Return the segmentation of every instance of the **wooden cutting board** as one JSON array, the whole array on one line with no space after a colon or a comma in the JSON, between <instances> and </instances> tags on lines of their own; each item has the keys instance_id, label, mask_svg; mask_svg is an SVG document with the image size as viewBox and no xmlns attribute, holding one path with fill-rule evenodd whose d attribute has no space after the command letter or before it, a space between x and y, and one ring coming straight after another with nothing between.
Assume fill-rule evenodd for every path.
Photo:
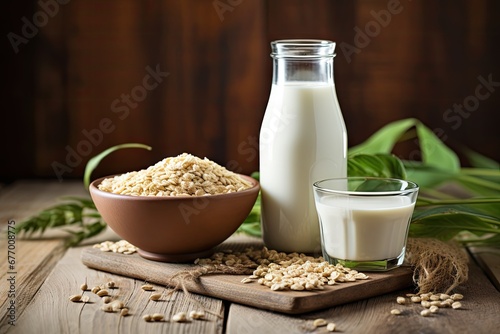
<instances>
[{"instance_id":1,"label":"wooden cutting board","mask_svg":"<svg viewBox=\"0 0 500 334\"><path fill-rule=\"evenodd\" d=\"M196 282L189 282L185 285L190 292L196 293L262 309L290 314L299 314L327 308L403 289L412 285L412 272L410 268L403 267L383 273L363 272L371 278L354 282L339 283L333 286L326 286L324 290L306 291L274 291L255 282L245 284L240 281L249 275L209 275L200 277ZM158 262L145 259L136 253L131 255L125 255L117 253L103 252L98 249L87 247L82 249L81 258L83 263L88 267L141 280L166 286L170 286L170 278L179 271L198 267L193 264L182 264ZM249 246L263 247L259 242L248 243L237 240L222 243L218 248L239 251Z\"/></svg>"}]
</instances>

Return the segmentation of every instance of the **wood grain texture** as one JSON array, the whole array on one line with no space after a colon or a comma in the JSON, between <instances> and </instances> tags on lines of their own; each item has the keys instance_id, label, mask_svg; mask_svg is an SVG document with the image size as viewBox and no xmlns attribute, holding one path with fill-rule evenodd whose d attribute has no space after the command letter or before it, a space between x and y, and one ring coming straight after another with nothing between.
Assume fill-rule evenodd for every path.
<instances>
[{"instance_id":1,"label":"wood grain texture","mask_svg":"<svg viewBox=\"0 0 500 334\"><path fill-rule=\"evenodd\" d=\"M226 333L311 333L310 320L320 317L337 323L339 332L354 333L497 333L500 326L500 293L475 263L471 260L469 281L455 291L464 294L463 309L459 310L444 309L437 315L427 318L419 316L419 305L400 306L395 303L396 296L412 291L408 289L308 313L291 315L244 306L237 303L229 303L195 294L191 295L217 314L222 314L226 308L227 327L219 318L210 317L210 322L182 324L162 323L145 323L139 318L143 313L161 311L166 315L197 307L181 293L176 293L158 304L150 303L139 288L144 279L136 280L100 270L93 270L83 265L80 258L83 248L73 248L58 262L64 252L61 239L46 238L37 240L18 240L18 272L17 281L18 303L16 327L6 325L6 317L6 252L0 252L0 333L107 333L111 332L128 333L158 333L171 332L222 333L226 327ZM76 195L84 191L79 182L72 183L68 182L25 181L0 189L0 213L4 219L18 219L51 204L61 195ZM112 291L114 296L123 300L131 307L131 316L123 319L116 314L104 314L98 309L101 301L90 295L96 303L87 305L70 303L66 297L79 292L78 287L86 278L89 285L105 283L112 278L120 288ZM260 239L235 236L231 239L237 245L260 245ZM405 311L402 316L394 317L388 313L393 307L400 307ZM165 291L164 284L156 285L157 291ZM107 240L117 236L107 234L100 236ZM0 239L0 249L5 249L5 239ZM324 332L323 327L316 332Z\"/></svg>"},{"instance_id":2,"label":"wood grain texture","mask_svg":"<svg viewBox=\"0 0 500 334\"><path fill-rule=\"evenodd\" d=\"M14 270L9 270L7 259L7 239L4 235L6 225L9 220L19 223L30 215L55 204L63 196L87 196L81 182L68 182L62 183L51 181L25 181L17 182L0 190L0 223L2 235L0 242L0 298L0 322L2 326L0 333L4 333L8 329L7 322L7 305L13 299L9 297L10 284L7 280L11 276L10 272L15 271L15 287L16 317L21 315L57 262L65 253L64 240L60 238L61 232L49 233L42 238L35 234L30 240L24 240L22 235L16 235L15 249L12 255L16 261Z\"/></svg>"},{"instance_id":3,"label":"wood grain texture","mask_svg":"<svg viewBox=\"0 0 500 334\"><path fill-rule=\"evenodd\" d=\"M496 288L500 291L500 248L488 247L468 247L469 252L478 264L484 271L491 281Z\"/></svg>"},{"instance_id":4,"label":"wood grain texture","mask_svg":"<svg viewBox=\"0 0 500 334\"><path fill-rule=\"evenodd\" d=\"M22 178L33 173L36 153L35 143L36 139L35 108L35 99L26 97L33 97L36 91L35 78L38 48L36 43L21 44L15 49L6 37L2 45L2 72L1 79L3 88L0 92L1 101L5 101L3 114L5 118L0 124L0 147L2 154L1 158L0 177L4 181L11 181L17 178ZM5 12L6 14L0 23L1 34L7 37L10 32L19 34L21 26L20 18L28 13L32 13L37 4L33 1L24 1L11 4Z\"/></svg>"},{"instance_id":5,"label":"wood grain texture","mask_svg":"<svg viewBox=\"0 0 500 334\"><path fill-rule=\"evenodd\" d=\"M186 281L186 286L189 291L263 309L292 314L300 314L371 297L404 288L412 285L412 271L408 268L400 268L386 273L369 273L370 279L330 286L318 291L273 291L266 287L256 283L244 284L240 281L248 275L208 275L200 277L198 281ZM172 285L171 278L177 273L185 270L196 269L196 266L188 264L161 263L144 259L137 254L127 255L101 251L93 248L84 248L82 252L82 262L89 267L113 273L132 277L165 285ZM220 248L233 249L243 248L244 244L233 244L230 240Z\"/></svg>"},{"instance_id":6,"label":"wood grain texture","mask_svg":"<svg viewBox=\"0 0 500 334\"><path fill-rule=\"evenodd\" d=\"M0 226L4 226L7 222L7 220L12 219L19 222L40 211L58 203L64 196L84 196L90 198L89 194L84 188L82 182L74 181L57 182L53 180L20 180L0 190Z\"/></svg>"},{"instance_id":7,"label":"wood grain texture","mask_svg":"<svg viewBox=\"0 0 500 334\"><path fill-rule=\"evenodd\" d=\"M7 323L13 319L15 324L22 315L53 268L65 252L64 241L59 239L38 241L17 241L13 256L15 260L14 268L9 268L7 260L7 245L6 241L3 237L0 243L1 254L0 259L0 325L0 333L4 333L10 328L14 328ZM11 305L11 301L14 301L15 310L13 313L17 319L10 318L11 313L8 309Z\"/></svg>"},{"instance_id":8,"label":"wood grain texture","mask_svg":"<svg viewBox=\"0 0 500 334\"><path fill-rule=\"evenodd\" d=\"M213 1L179 0L131 2L131 1L72 1L61 7L58 12L21 51L7 62L5 109L14 115L16 122L4 122L0 142L8 160L0 165L0 178L10 180L25 176L56 177L51 163L58 162L70 168L63 178L81 177L86 160L106 147L126 142L141 142L152 146L154 151L130 150L118 152L104 161L97 172L100 176L147 167L162 158L186 151L209 158L243 173L251 173L258 168L257 141L260 125L269 95L272 72L269 41L281 38L324 38L336 41L335 78L339 100L347 126L350 146L357 144L388 122L407 117L416 117L440 133L446 143L458 150L462 144L498 160L498 132L492 119L500 102L498 90L500 48L498 42L500 3L493 0L481 0L470 2L401 1L395 13L382 24L378 23L390 2L383 0L365 1L291 0ZM22 24L21 17L32 17L37 5L32 1L10 12L7 29L19 34ZM159 85L141 95L140 89L148 66L169 73ZM93 144L85 147L86 133L98 130L102 119L110 119L114 128ZM494 83L479 92L489 95L476 105L473 100L480 77ZM80 162L67 165L68 148L83 152ZM397 153L406 156L417 147L409 145L397 147ZM471 103L461 114L453 110L455 104ZM224 10L216 10L215 3L227 4ZM348 44L357 51L350 53L344 48ZM125 96L138 98L124 102Z\"/></svg>"},{"instance_id":9,"label":"wood grain texture","mask_svg":"<svg viewBox=\"0 0 500 334\"><path fill-rule=\"evenodd\" d=\"M67 180L63 182L59 182L52 180L19 180L10 185L0 189L0 230L4 230L8 220L14 220L16 224L43 210L63 202L66 197L77 197L90 198L88 191L84 189L83 182L77 181ZM62 229L46 230L42 236L39 232L29 236L29 240L48 240L67 237L69 235ZM86 240L82 241L82 245L88 244L92 244L106 240L117 240L118 238L115 232L108 228L100 234ZM15 236L17 240L25 239L27 236L23 234Z\"/></svg>"},{"instance_id":10,"label":"wood grain texture","mask_svg":"<svg viewBox=\"0 0 500 334\"><path fill-rule=\"evenodd\" d=\"M464 333L497 333L500 325L500 294L488 280L477 266L473 262L470 266L470 280L455 291L464 294L463 308L456 310L450 308L440 309L438 313L428 317L422 317L419 312L424 308L419 304L400 305L396 303L396 297L415 292L410 289L406 289L354 303L345 304L317 312L313 312L292 317L274 312L269 312L237 304L231 304L228 316L226 333L231 334L276 333L308 333L314 330L312 323L313 319L322 318L337 325L336 331L344 333L362 334L367 333L441 333L445 334ZM402 310L404 314L397 316L391 315L390 310L395 308Z\"/></svg>"},{"instance_id":11,"label":"wood grain texture","mask_svg":"<svg viewBox=\"0 0 500 334\"><path fill-rule=\"evenodd\" d=\"M96 170L96 174L104 175L144 168L165 157L187 152L211 159L232 169L249 173L257 169L257 157L256 138L248 138L257 133L264 110L263 106L267 100L268 85L255 85L266 75L262 63L268 61L268 45L264 40L264 27L262 1L245 2L220 17L211 1L186 1L172 0L165 2L151 1L138 3L110 1L105 4L98 2L72 2L66 7L64 15L68 20L61 23L59 28L68 31L65 47L68 61L65 65L68 79L66 90L67 111L61 113L62 118L67 120L69 130L58 144L50 147L60 151L59 157L41 155L37 163L43 174L55 176L50 164L56 161L67 166L68 150L75 150L82 161L74 164L64 176L73 177L82 174L86 160L110 145L127 142L139 142L151 145L154 151L130 150L113 154ZM100 124L104 119L109 125L109 132L100 131ZM158 69L163 75L156 81L150 74ZM89 140L88 133L93 133L96 145ZM267 83L272 78L268 72Z\"/></svg>"},{"instance_id":12,"label":"wood grain texture","mask_svg":"<svg viewBox=\"0 0 500 334\"><path fill-rule=\"evenodd\" d=\"M199 333L222 333L223 324L222 319L214 315L223 316L224 306L221 301L201 296L194 296L195 303L191 301L181 292L177 292L167 297L167 292L164 287L155 285L155 292L164 293L160 301L154 302L149 300L150 292L143 291L140 287L145 282L87 268L80 261L81 248L72 248L66 253L19 319L15 327L10 327L9 333L148 333L184 333L188 332ZM100 309L103 303L99 297L89 291L83 292L90 297L90 303L74 303L68 300L70 295L82 293L79 286L86 281L90 287L97 285L103 285L112 279L116 283L117 288L109 291L112 298L123 301L130 311L130 315L126 317L121 317L116 313L106 313ZM214 314L207 314L207 319L203 321L191 321L187 323L174 323L169 321L172 315L182 311L199 310L201 305ZM143 314L162 313L167 321L146 323L142 318Z\"/></svg>"}]
</instances>

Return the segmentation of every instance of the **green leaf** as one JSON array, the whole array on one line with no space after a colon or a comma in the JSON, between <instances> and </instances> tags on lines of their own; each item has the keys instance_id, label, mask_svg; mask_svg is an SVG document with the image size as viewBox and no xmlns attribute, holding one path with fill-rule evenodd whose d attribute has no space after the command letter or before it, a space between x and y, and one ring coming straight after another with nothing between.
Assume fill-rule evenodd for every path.
<instances>
[{"instance_id":1,"label":"green leaf","mask_svg":"<svg viewBox=\"0 0 500 334\"><path fill-rule=\"evenodd\" d=\"M151 147L143 144L137 143L125 143L127 144L122 144L111 147L103 151L99 154L90 159L87 164L85 169L83 181L84 183L84 187L88 190L90 183L91 174L99 164L101 160L107 156L114 151L126 148L141 148L149 150L153 149Z\"/></svg>"},{"instance_id":2,"label":"green leaf","mask_svg":"<svg viewBox=\"0 0 500 334\"><path fill-rule=\"evenodd\" d=\"M468 208L456 206L441 206L424 210L415 210L410 226L409 233L409 237L427 237L436 238L444 240L449 240L455 237L460 233L464 231L468 231L478 236L490 233L500 233L500 219L496 217L484 215Z\"/></svg>"},{"instance_id":3,"label":"green leaf","mask_svg":"<svg viewBox=\"0 0 500 334\"><path fill-rule=\"evenodd\" d=\"M66 245L70 247L76 246L84 240L92 237L102 232L107 228L107 224L102 221L98 221L93 223L84 225L82 229L78 231L72 231L68 230L67 232L71 234L71 238L67 241Z\"/></svg>"},{"instance_id":4,"label":"green leaf","mask_svg":"<svg viewBox=\"0 0 500 334\"><path fill-rule=\"evenodd\" d=\"M256 221L254 222L248 222L244 224L241 225L237 231L237 232L246 234L257 237L261 237L262 236L261 231L261 227L260 222Z\"/></svg>"},{"instance_id":5,"label":"green leaf","mask_svg":"<svg viewBox=\"0 0 500 334\"><path fill-rule=\"evenodd\" d=\"M390 154L377 154L373 155L367 154L358 154L349 157L347 168L349 177L350 176L379 177L384 177L406 179L406 170L401 160L394 155Z\"/></svg>"},{"instance_id":6,"label":"green leaf","mask_svg":"<svg viewBox=\"0 0 500 334\"><path fill-rule=\"evenodd\" d=\"M495 181L490 181L490 180L473 176L465 175L463 173L457 176L457 181L475 193L484 196L498 196L500 193L500 183Z\"/></svg>"},{"instance_id":7,"label":"green leaf","mask_svg":"<svg viewBox=\"0 0 500 334\"><path fill-rule=\"evenodd\" d=\"M432 131L419 121L416 125L417 132L424 165L438 169L447 171L450 173L457 173L460 169L460 162L458 156L437 137L433 131Z\"/></svg>"},{"instance_id":8,"label":"green leaf","mask_svg":"<svg viewBox=\"0 0 500 334\"><path fill-rule=\"evenodd\" d=\"M62 201L66 201L75 202L79 203L81 206L88 208L94 208L95 210L95 205L91 198L87 198L71 196L66 196L61 198Z\"/></svg>"},{"instance_id":9,"label":"green leaf","mask_svg":"<svg viewBox=\"0 0 500 334\"><path fill-rule=\"evenodd\" d=\"M397 191L401 190L401 185L398 183L388 181L384 179L368 179L356 186L354 190L362 192L387 191Z\"/></svg>"},{"instance_id":10,"label":"green leaf","mask_svg":"<svg viewBox=\"0 0 500 334\"><path fill-rule=\"evenodd\" d=\"M427 166L420 162L416 161L411 161L403 160L407 175L407 179L418 184L420 188L434 188L442 184L455 178L456 174L441 169L437 169L431 166Z\"/></svg>"},{"instance_id":11,"label":"green leaf","mask_svg":"<svg viewBox=\"0 0 500 334\"><path fill-rule=\"evenodd\" d=\"M237 230L236 233L242 233L254 236L260 237L261 235L260 215L261 213L261 192L259 192L258 196L251 211L247 217Z\"/></svg>"},{"instance_id":12,"label":"green leaf","mask_svg":"<svg viewBox=\"0 0 500 334\"><path fill-rule=\"evenodd\" d=\"M467 238L459 241L469 246L484 246L499 247L500 243L500 234L495 234L490 236L478 238L477 239Z\"/></svg>"},{"instance_id":13,"label":"green leaf","mask_svg":"<svg viewBox=\"0 0 500 334\"><path fill-rule=\"evenodd\" d=\"M253 171L255 172L251 173L251 177L257 180L258 182L260 179L260 172L258 171Z\"/></svg>"},{"instance_id":14,"label":"green leaf","mask_svg":"<svg viewBox=\"0 0 500 334\"><path fill-rule=\"evenodd\" d=\"M403 135L407 131L418 123L417 119L410 118L393 122L386 125L372 135L364 142L356 146L351 147L349 150L349 155L353 155L365 153L366 154L375 154L379 153L390 154L394 146Z\"/></svg>"},{"instance_id":15,"label":"green leaf","mask_svg":"<svg viewBox=\"0 0 500 334\"><path fill-rule=\"evenodd\" d=\"M430 197L419 196L419 200L422 206L424 205L428 206L443 205L469 205L473 204L476 205L487 204L491 204L500 205L500 198L496 197L485 197L463 198L437 199L429 198ZM479 213L478 211L475 212Z\"/></svg>"},{"instance_id":16,"label":"green leaf","mask_svg":"<svg viewBox=\"0 0 500 334\"><path fill-rule=\"evenodd\" d=\"M471 165L473 167L477 168L494 169L499 170L500 168L500 163L490 158L480 154L468 148L464 147L462 150L467 159Z\"/></svg>"},{"instance_id":17,"label":"green leaf","mask_svg":"<svg viewBox=\"0 0 500 334\"><path fill-rule=\"evenodd\" d=\"M91 199L76 197L62 197L63 202L59 204L52 206L25 220L16 225L16 232L20 235L24 233L31 235L36 232L40 232L41 236L48 228L52 229L73 226L74 230L63 229L71 235L67 243L68 246L74 246L78 244L83 240L91 237L103 231L107 226L96 209L94 204Z\"/></svg>"}]
</instances>

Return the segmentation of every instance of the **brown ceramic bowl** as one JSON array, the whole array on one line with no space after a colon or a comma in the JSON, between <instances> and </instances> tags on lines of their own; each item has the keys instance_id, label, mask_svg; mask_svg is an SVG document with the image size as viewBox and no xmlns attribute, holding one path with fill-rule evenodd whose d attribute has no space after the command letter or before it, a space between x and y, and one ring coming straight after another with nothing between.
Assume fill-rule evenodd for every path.
<instances>
[{"instance_id":1,"label":"brown ceramic bowl","mask_svg":"<svg viewBox=\"0 0 500 334\"><path fill-rule=\"evenodd\" d=\"M121 195L99 190L97 186L105 177L97 179L90 184L89 190L97 209L108 226L119 236L139 248L139 253L142 257L153 260L167 262L182 262L191 261L199 257L211 255L212 249L233 234L249 214L257 198L260 187L259 182L249 176L239 175L253 184L251 188L241 191L232 193L197 197L156 197Z\"/></svg>"}]
</instances>

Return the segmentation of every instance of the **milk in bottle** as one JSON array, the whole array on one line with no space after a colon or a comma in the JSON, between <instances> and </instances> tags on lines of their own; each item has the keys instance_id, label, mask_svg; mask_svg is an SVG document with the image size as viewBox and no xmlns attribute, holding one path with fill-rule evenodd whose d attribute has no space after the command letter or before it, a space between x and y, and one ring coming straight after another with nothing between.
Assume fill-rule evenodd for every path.
<instances>
[{"instance_id":1,"label":"milk in bottle","mask_svg":"<svg viewBox=\"0 0 500 334\"><path fill-rule=\"evenodd\" d=\"M347 133L337 98L333 77L333 62L335 43L321 40L280 40L271 42L273 62L273 80L269 99L261 127L259 143L260 147L260 180L262 195L261 220L264 243L270 249L287 252L321 253L320 231L313 193L312 184L322 179L346 176L347 162Z\"/></svg>"}]
</instances>

